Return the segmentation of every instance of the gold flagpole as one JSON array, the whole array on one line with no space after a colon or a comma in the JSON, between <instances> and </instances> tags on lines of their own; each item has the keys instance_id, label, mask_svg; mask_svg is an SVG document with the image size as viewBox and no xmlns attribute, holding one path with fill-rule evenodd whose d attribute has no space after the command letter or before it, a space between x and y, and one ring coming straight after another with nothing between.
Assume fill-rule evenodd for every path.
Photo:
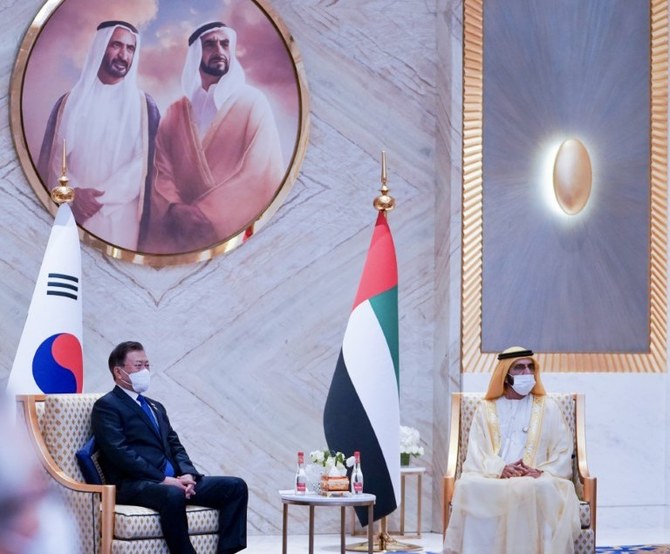
<instances>
[{"instance_id":1,"label":"gold flagpole","mask_svg":"<svg viewBox=\"0 0 670 554\"><path fill-rule=\"evenodd\" d=\"M73 188L69 186L69 180L66 175L67 171L66 156L66 145L64 140L63 144L62 161L62 169L61 176L58 180L58 185L51 190L51 199L59 205L59 206L64 203L70 203L74 200L75 192Z\"/></svg>"},{"instance_id":2,"label":"gold flagpole","mask_svg":"<svg viewBox=\"0 0 670 554\"><path fill-rule=\"evenodd\" d=\"M389 189L387 185L388 181L386 159L386 152L382 150L381 157L381 182L382 186L380 190L381 194L374 199L373 204L376 210L383 212L386 217L387 213L395 208L395 199L389 195Z\"/></svg>"},{"instance_id":3,"label":"gold flagpole","mask_svg":"<svg viewBox=\"0 0 670 554\"><path fill-rule=\"evenodd\" d=\"M387 528L387 516L380 519L380 533L374 538L373 552L394 552L417 551L424 550L421 546L398 541L391 537ZM381 157L381 185L380 194L373 200L373 206L387 217L388 212L394 210L396 202L394 198L389 194L386 158L386 152L382 150ZM363 542L347 546L345 549L349 551L368 552L368 542ZM374 522L369 521L367 525L374 525Z\"/></svg>"}]
</instances>

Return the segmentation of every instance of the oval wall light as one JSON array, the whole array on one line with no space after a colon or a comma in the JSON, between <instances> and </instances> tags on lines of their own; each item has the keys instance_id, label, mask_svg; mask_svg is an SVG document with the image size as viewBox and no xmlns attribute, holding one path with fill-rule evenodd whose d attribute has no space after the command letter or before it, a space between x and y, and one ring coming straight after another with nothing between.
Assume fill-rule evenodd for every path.
<instances>
[{"instance_id":1,"label":"oval wall light","mask_svg":"<svg viewBox=\"0 0 670 554\"><path fill-rule=\"evenodd\" d=\"M553 186L556 199L562 210L569 215L576 215L585 207L590 197L592 185L592 170L590 157L588 151L582 142L577 139L571 138L566 140L560 145L554 161L553 174Z\"/></svg>"}]
</instances>

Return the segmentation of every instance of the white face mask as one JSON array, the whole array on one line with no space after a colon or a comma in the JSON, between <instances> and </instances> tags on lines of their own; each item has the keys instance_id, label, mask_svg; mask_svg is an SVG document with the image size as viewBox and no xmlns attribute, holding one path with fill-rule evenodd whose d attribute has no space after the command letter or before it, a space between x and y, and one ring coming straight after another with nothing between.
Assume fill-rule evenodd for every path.
<instances>
[{"instance_id":1,"label":"white face mask","mask_svg":"<svg viewBox=\"0 0 670 554\"><path fill-rule=\"evenodd\" d=\"M536 384L534 376L526 374L524 375L517 375L513 376L514 382L512 386L513 390L523 397L529 394Z\"/></svg>"},{"instance_id":2,"label":"white face mask","mask_svg":"<svg viewBox=\"0 0 670 554\"><path fill-rule=\"evenodd\" d=\"M151 378L151 374L149 370L145 368L137 372L129 373L124 370L130 381L133 390L139 394L141 394L147 391L149 387Z\"/></svg>"}]
</instances>

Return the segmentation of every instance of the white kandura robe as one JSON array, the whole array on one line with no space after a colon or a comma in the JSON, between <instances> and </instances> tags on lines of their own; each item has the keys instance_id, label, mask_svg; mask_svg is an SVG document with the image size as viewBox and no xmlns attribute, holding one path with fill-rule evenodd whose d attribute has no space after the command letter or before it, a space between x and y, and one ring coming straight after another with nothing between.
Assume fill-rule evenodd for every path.
<instances>
[{"instance_id":1,"label":"white kandura robe","mask_svg":"<svg viewBox=\"0 0 670 554\"><path fill-rule=\"evenodd\" d=\"M76 188L94 188L104 193L96 199L102 204L102 208L86 221L80 222L86 230L108 242L129 250L137 250L145 180L147 169L147 112L145 96L140 90L135 91L140 112L133 124L133 129L117 126L123 109L123 97L119 90L120 84L106 86L96 79L91 93L95 98L95 104L91 107L92 113L75 115L82 118L75 139L68 144L67 168L71 187ZM66 109L69 98L65 97L59 110L55 137L44 137L51 142L51 153L46 180L50 185L56 183L62 167L62 151L67 119Z\"/></svg>"},{"instance_id":2,"label":"white kandura robe","mask_svg":"<svg viewBox=\"0 0 670 554\"><path fill-rule=\"evenodd\" d=\"M450 518L444 545L444 554L561 554L574 552L574 542L580 530L579 503L572 481L572 439L557 404L548 397L529 395L521 400L510 400L503 397L493 401L483 400L478 407L470 431L467 454L461 477L457 480ZM528 465L544 472L539 478L525 477L499 479L504 466L521 458Z\"/></svg>"}]
</instances>

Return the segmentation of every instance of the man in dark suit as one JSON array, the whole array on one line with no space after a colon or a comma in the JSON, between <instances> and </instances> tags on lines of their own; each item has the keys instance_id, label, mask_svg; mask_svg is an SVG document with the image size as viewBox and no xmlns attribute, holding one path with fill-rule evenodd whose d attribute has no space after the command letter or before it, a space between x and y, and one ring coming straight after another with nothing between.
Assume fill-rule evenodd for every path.
<instances>
[{"instance_id":1,"label":"man in dark suit","mask_svg":"<svg viewBox=\"0 0 670 554\"><path fill-rule=\"evenodd\" d=\"M144 506L158 511L164 538L171 554L196 554L189 538L185 506L189 503L219 509L219 554L233 554L246 548L246 518L248 494L246 483L241 478L205 476L197 471L171 425L163 405L141 395L148 389L150 378L150 366L142 345L137 342L124 342L115 347L109 358L109 368L116 384L115 388L96 402L92 412L93 431L101 452L100 464L108 482L116 486L116 503Z\"/></svg>"}]
</instances>

